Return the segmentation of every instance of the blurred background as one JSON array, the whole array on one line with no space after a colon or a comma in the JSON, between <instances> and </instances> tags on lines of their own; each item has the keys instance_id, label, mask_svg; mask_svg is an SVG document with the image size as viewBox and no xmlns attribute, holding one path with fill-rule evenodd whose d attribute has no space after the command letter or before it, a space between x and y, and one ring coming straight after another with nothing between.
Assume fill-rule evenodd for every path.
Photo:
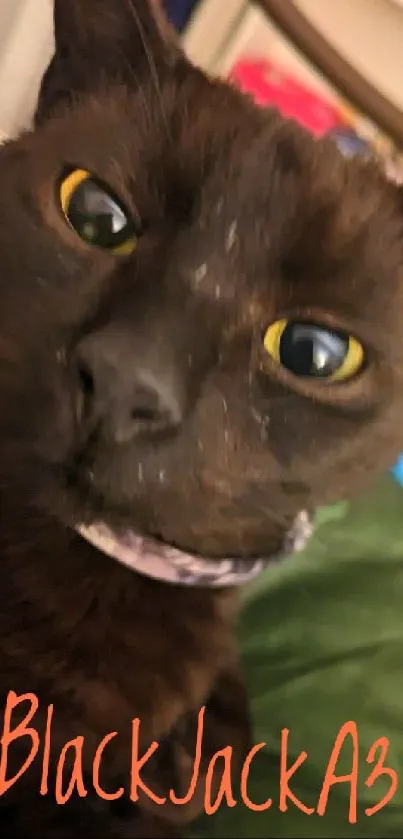
<instances>
[{"instance_id":1,"label":"blurred background","mask_svg":"<svg viewBox=\"0 0 403 839\"><path fill-rule=\"evenodd\" d=\"M234 82L250 92L262 106L275 104L286 114L297 118L316 134L338 131L347 152L353 150L352 133L385 152L388 159L398 160L403 143L403 73L402 66L403 26L403 0L270 0L266 4L244 0L154 0L161 2L181 36L186 50L193 61L213 73L231 77ZM52 12L53 0L0 0L0 137L10 136L29 123L34 106L40 77L51 55L53 47ZM319 52L326 58L326 43L338 55L345 84L340 85L340 79L312 62L311 45L306 42L306 30L295 21L293 37L278 19L278 9L282 15L293 9L300 13L300 22L308 23L319 42ZM371 86L372 92L357 101L351 73L359 73L360 79Z\"/></svg>"}]
</instances>

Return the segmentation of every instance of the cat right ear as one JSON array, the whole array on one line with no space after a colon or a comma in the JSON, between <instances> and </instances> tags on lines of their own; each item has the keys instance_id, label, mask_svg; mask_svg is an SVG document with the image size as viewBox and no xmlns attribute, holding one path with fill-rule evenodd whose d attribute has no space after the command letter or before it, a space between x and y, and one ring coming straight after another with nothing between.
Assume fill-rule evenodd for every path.
<instances>
[{"instance_id":1,"label":"cat right ear","mask_svg":"<svg viewBox=\"0 0 403 839\"><path fill-rule=\"evenodd\" d=\"M55 53L44 75L40 89L34 123L40 124L55 112L57 108L68 103L84 93L94 93L112 82L125 84L133 88L152 75L156 81L161 73L182 55L172 29L160 10L159 5L151 0L54 0L54 21Z\"/></svg>"}]
</instances>

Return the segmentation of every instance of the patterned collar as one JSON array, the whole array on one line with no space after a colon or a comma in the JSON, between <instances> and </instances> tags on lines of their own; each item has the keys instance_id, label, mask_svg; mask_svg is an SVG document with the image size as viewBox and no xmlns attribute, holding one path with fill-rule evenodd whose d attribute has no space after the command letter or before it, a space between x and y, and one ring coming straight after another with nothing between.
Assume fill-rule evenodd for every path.
<instances>
[{"instance_id":1,"label":"patterned collar","mask_svg":"<svg viewBox=\"0 0 403 839\"><path fill-rule=\"evenodd\" d=\"M99 550L137 573L167 583L191 587L204 587L215 588L240 586L253 580L270 565L288 555L302 550L306 545L311 535L313 527L311 518L305 510L298 514L281 550L277 555L250 560L234 558L216 560L192 556L172 547L166 546L151 539L138 535L131 530L122 534L115 532L102 523L89 526L80 525L77 529L81 536Z\"/></svg>"}]
</instances>

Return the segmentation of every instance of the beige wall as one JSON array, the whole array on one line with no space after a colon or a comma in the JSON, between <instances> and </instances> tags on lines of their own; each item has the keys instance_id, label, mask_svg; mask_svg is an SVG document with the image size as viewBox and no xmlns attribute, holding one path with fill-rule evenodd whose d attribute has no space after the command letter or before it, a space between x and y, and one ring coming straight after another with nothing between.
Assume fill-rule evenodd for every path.
<instances>
[{"instance_id":1,"label":"beige wall","mask_svg":"<svg viewBox=\"0 0 403 839\"><path fill-rule=\"evenodd\" d=\"M37 91L41 75L51 54L53 46L52 0L0 0L0 135L8 135L17 131L29 121L36 99Z\"/></svg>"}]
</instances>

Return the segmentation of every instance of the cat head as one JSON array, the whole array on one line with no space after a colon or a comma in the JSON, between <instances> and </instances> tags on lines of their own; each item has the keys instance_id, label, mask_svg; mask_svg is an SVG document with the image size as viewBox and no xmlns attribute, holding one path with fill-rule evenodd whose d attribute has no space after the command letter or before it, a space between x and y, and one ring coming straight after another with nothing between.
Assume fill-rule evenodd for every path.
<instances>
[{"instance_id":1,"label":"cat head","mask_svg":"<svg viewBox=\"0 0 403 839\"><path fill-rule=\"evenodd\" d=\"M0 257L1 261L0 354L0 461L26 493L72 524L100 519L111 527L119 523L181 549L208 556L246 556L275 551L299 511L350 495L392 463L402 444L403 390L403 216L400 190L387 182L375 163L345 160L331 141L316 141L294 123L262 109L224 82L210 79L186 60L170 30L152 15L146 0L55 0L55 54L42 82L34 130L6 144L0 152Z\"/></svg>"}]
</instances>

